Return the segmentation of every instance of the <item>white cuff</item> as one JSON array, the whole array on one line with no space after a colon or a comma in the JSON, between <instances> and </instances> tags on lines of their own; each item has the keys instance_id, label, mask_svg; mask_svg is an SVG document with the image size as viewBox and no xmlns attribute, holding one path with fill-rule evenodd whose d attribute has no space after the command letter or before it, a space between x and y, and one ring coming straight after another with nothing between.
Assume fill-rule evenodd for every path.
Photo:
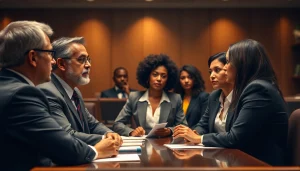
<instances>
[{"instance_id":1,"label":"white cuff","mask_svg":"<svg viewBox=\"0 0 300 171\"><path fill-rule=\"evenodd\" d=\"M94 159L93 160L97 159L98 155L98 153L94 146L89 145L89 147L91 147L95 153Z\"/></svg>"}]
</instances>

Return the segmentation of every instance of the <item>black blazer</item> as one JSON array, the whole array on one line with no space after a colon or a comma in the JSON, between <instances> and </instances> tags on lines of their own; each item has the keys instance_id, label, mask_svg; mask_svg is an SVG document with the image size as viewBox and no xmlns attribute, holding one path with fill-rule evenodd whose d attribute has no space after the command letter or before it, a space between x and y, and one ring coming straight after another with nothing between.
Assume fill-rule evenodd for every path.
<instances>
[{"instance_id":1,"label":"black blazer","mask_svg":"<svg viewBox=\"0 0 300 171\"><path fill-rule=\"evenodd\" d=\"M57 78L58 76L54 74L51 74L51 82L45 83L38 86L46 95L47 99L48 99L51 110L51 114L54 119L69 133L79 139L90 145L94 145L101 140L103 135L108 131L112 132L111 130L94 118L94 116L90 114L86 108L81 94L78 88L74 88L79 97L82 115L84 124L82 125L80 118L75 107L72 102L67 93Z\"/></svg>"},{"instance_id":2,"label":"black blazer","mask_svg":"<svg viewBox=\"0 0 300 171\"><path fill-rule=\"evenodd\" d=\"M61 127L50 115L50 109L46 97L41 90L29 84L25 79L11 71L4 69L0 70L0 127L1 131L0 133L1 169L6 170L30 170L33 166L49 165L51 164L51 160L57 164L68 165L75 165L91 162L95 156L95 152L85 143L73 137L64 130Z\"/></svg>"},{"instance_id":3,"label":"black blazer","mask_svg":"<svg viewBox=\"0 0 300 171\"><path fill-rule=\"evenodd\" d=\"M228 113L226 124L226 133L214 133L210 132L204 135L202 143L206 146L213 146L229 148L237 148L255 157L272 165L284 165L284 153L287 145L288 123L288 117L285 103L278 90L275 86L268 82L263 80L254 80L245 87L239 99L236 107L234 113ZM205 119L201 119L200 124ZM213 121L209 121L210 124Z\"/></svg>"},{"instance_id":4,"label":"black blazer","mask_svg":"<svg viewBox=\"0 0 300 171\"><path fill-rule=\"evenodd\" d=\"M101 98L118 98L118 94L116 90L115 91L115 87L112 88L101 92L100 97ZM131 89L130 88L130 92L136 91L137 90Z\"/></svg>"},{"instance_id":5,"label":"black blazer","mask_svg":"<svg viewBox=\"0 0 300 171\"><path fill-rule=\"evenodd\" d=\"M189 127L193 129L199 121L200 120L202 116L205 112L207 105L209 94L205 92L201 92L196 96L192 96L191 100L186 113L186 119L188 123Z\"/></svg>"}]
</instances>

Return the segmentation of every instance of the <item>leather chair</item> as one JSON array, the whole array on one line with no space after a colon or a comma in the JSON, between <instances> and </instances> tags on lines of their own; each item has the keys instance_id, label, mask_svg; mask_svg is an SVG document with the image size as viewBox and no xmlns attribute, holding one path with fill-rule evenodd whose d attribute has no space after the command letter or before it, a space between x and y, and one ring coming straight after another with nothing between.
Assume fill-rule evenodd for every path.
<instances>
[{"instance_id":1,"label":"leather chair","mask_svg":"<svg viewBox=\"0 0 300 171\"><path fill-rule=\"evenodd\" d=\"M85 105L90 114L92 114L95 118L96 116L95 117L96 114L96 104L92 102L85 102Z\"/></svg>"},{"instance_id":2,"label":"leather chair","mask_svg":"<svg viewBox=\"0 0 300 171\"><path fill-rule=\"evenodd\" d=\"M300 166L300 109L296 109L298 110L293 111L289 118L289 124L288 137L288 141L287 164L290 165L296 166Z\"/></svg>"}]
</instances>

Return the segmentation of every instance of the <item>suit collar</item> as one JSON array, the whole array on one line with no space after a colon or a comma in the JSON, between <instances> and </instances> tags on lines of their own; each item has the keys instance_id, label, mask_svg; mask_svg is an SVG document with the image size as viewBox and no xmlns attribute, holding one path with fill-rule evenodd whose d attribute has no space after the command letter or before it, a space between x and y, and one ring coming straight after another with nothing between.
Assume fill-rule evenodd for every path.
<instances>
[{"instance_id":1,"label":"suit collar","mask_svg":"<svg viewBox=\"0 0 300 171\"><path fill-rule=\"evenodd\" d=\"M139 100L139 102L142 102L147 101L148 103L149 104L150 104L149 97L149 90L147 90L142 96ZM160 104L165 101L169 103L170 103L170 100L167 94L163 91L162 96L160 102Z\"/></svg>"},{"instance_id":2,"label":"suit collar","mask_svg":"<svg viewBox=\"0 0 300 171\"><path fill-rule=\"evenodd\" d=\"M52 81L55 86L57 89L61 94L64 98L64 99L67 104L69 108L70 109L77 120L78 124L79 122L82 127L82 125L81 121L78 115L77 109L75 107L71 99L68 95L63 86L59 80L60 79L56 74L52 73L51 76ZM80 94L78 93L77 93L78 95ZM84 109L82 107L80 108ZM82 104L80 105L82 106ZM76 88L75 89L76 91ZM73 95L73 92L72 93Z\"/></svg>"},{"instance_id":3,"label":"suit collar","mask_svg":"<svg viewBox=\"0 0 300 171\"><path fill-rule=\"evenodd\" d=\"M71 99L74 91L66 82L54 73L52 74L55 76L62 86L70 99Z\"/></svg>"},{"instance_id":4,"label":"suit collar","mask_svg":"<svg viewBox=\"0 0 300 171\"><path fill-rule=\"evenodd\" d=\"M22 74L14 70L10 69L6 68L8 69L3 69L1 70L5 73L7 73L12 76L19 79L19 80L23 82L32 85L30 86L35 86L33 82L28 78Z\"/></svg>"}]
</instances>

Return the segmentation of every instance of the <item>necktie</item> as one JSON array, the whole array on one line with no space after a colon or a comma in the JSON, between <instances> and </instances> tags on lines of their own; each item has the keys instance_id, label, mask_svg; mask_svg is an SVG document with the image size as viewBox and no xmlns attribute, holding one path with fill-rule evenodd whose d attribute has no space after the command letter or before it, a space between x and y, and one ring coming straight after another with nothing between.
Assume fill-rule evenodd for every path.
<instances>
[{"instance_id":1,"label":"necktie","mask_svg":"<svg viewBox=\"0 0 300 171\"><path fill-rule=\"evenodd\" d=\"M122 92L122 98L126 98L126 96L124 92Z\"/></svg>"},{"instance_id":2,"label":"necktie","mask_svg":"<svg viewBox=\"0 0 300 171\"><path fill-rule=\"evenodd\" d=\"M83 126L84 126L83 117L82 111L81 110L80 101L78 95L74 89L74 91L71 99L73 100L77 109L77 112L80 118L82 125Z\"/></svg>"},{"instance_id":3,"label":"necktie","mask_svg":"<svg viewBox=\"0 0 300 171\"><path fill-rule=\"evenodd\" d=\"M125 92L119 89L117 90L117 94L121 93L122 94L122 98L126 98L126 96Z\"/></svg>"}]
</instances>

